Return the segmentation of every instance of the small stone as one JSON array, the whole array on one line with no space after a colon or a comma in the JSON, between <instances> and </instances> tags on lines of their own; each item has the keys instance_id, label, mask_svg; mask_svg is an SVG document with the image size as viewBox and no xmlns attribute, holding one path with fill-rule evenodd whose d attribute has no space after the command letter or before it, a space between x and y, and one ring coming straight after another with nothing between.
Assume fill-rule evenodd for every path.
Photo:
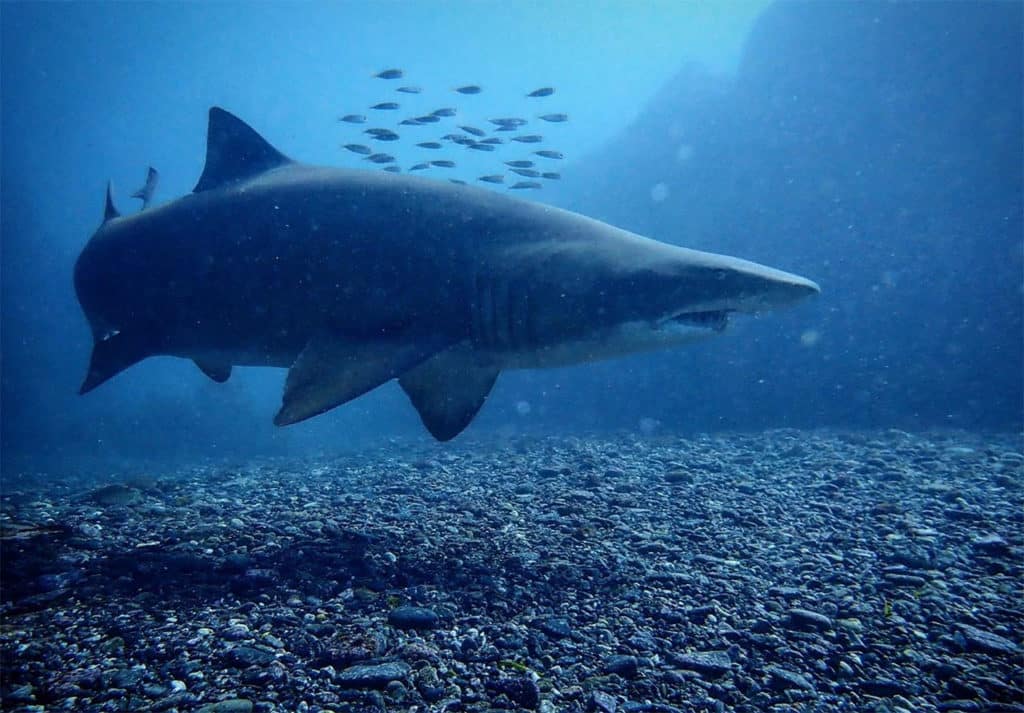
<instances>
[{"instance_id":1,"label":"small stone","mask_svg":"<svg viewBox=\"0 0 1024 713\"><path fill-rule=\"evenodd\" d=\"M431 609L422 607L402 606L391 611L389 615L389 623L397 629L416 630L433 629L439 624L439 616Z\"/></svg>"},{"instance_id":2,"label":"small stone","mask_svg":"<svg viewBox=\"0 0 1024 713\"><path fill-rule=\"evenodd\" d=\"M1012 552L1009 545L1000 535L992 533L978 538L972 541L972 548L978 552L986 555L999 557L1008 555Z\"/></svg>"},{"instance_id":3,"label":"small stone","mask_svg":"<svg viewBox=\"0 0 1024 713\"><path fill-rule=\"evenodd\" d=\"M877 697L890 697L899 695L906 696L912 696L917 694L917 688L891 679L875 678L877 679L870 679L860 682L859 687L862 692Z\"/></svg>"},{"instance_id":4,"label":"small stone","mask_svg":"<svg viewBox=\"0 0 1024 713\"><path fill-rule=\"evenodd\" d=\"M799 689L814 692L816 688L807 678L800 674L789 670L774 666L768 666L766 670L770 677L770 683L776 690Z\"/></svg>"},{"instance_id":5,"label":"small stone","mask_svg":"<svg viewBox=\"0 0 1024 713\"><path fill-rule=\"evenodd\" d=\"M624 678L630 679L634 678L638 675L639 665L638 660L635 656L623 655L610 656L606 662L604 668L605 673L618 675Z\"/></svg>"},{"instance_id":6,"label":"small stone","mask_svg":"<svg viewBox=\"0 0 1024 713\"><path fill-rule=\"evenodd\" d=\"M536 682L532 678L521 677L515 678L501 679L488 683L487 687L494 692L505 695L511 701L520 707L532 710L536 709L540 702L540 690Z\"/></svg>"},{"instance_id":7,"label":"small stone","mask_svg":"<svg viewBox=\"0 0 1024 713\"><path fill-rule=\"evenodd\" d=\"M411 670L408 664L401 662L393 662L380 664L352 666L338 673L334 678L334 683L342 688L354 688L385 689L391 681L403 680L407 678Z\"/></svg>"},{"instance_id":8,"label":"small stone","mask_svg":"<svg viewBox=\"0 0 1024 713\"><path fill-rule=\"evenodd\" d=\"M616 699L612 696L606 693L599 691L593 691L588 702L588 711L591 713L616 713L617 707Z\"/></svg>"},{"instance_id":9,"label":"small stone","mask_svg":"<svg viewBox=\"0 0 1024 713\"><path fill-rule=\"evenodd\" d=\"M698 652L670 655L670 660L678 667L687 670L694 671L705 677L717 678L731 671L732 662L726 651L710 651L708 652Z\"/></svg>"},{"instance_id":10,"label":"small stone","mask_svg":"<svg viewBox=\"0 0 1024 713\"><path fill-rule=\"evenodd\" d=\"M886 583L893 586L908 587L918 589L923 587L927 584L927 580L919 576L894 573L888 573L883 576Z\"/></svg>"},{"instance_id":11,"label":"small stone","mask_svg":"<svg viewBox=\"0 0 1024 713\"><path fill-rule=\"evenodd\" d=\"M796 608L788 610L787 626L792 629L803 630L814 630L819 631L833 629L833 623L831 619L825 615L804 609Z\"/></svg>"},{"instance_id":12,"label":"small stone","mask_svg":"<svg viewBox=\"0 0 1024 713\"><path fill-rule=\"evenodd\" d=\"M547 635L557 639L569 637L573 634L567 619L560 617L550 617L535 622L535 626Z\"/></svg>"},{"instance_id":13,"label":"small stone","mask_svg":"<svg viewBox=\"0 0 1024 713\"><path fill-rule=\"evenodd\" d=\"M674 485L691 484L695 481L693 474L687 470L681 468L678 468L667 471L664 476L664 480L668 483Z\"/></svg>"},{"instance_id":14,"label":"small stone","mask_svg":"<svg viewBox=\"0 0 1024 713\"><path fill-rule=\"evenodd\" d=\"M225 654L225 659L229 665L239 668L245 668L256 665L266 665L275 660L275 656L273 652L258 648L247 646L237 646L227 650Z\"/></svg>"},{"instance_id":15,"label":"small stone","mask_svg":"<svg viewBox=\"0 0 1024 713\"><path fill-rule=\"evenodd\" d=\"M253 702L248 699L243 699L228 699L205 705L198 709L195 713L251 713L253 710Z\"/></svg>"},{"instance_id":16,"label":"small stone","mask_svg":"<svg viewBox=\"0 0 1024 713\"><path fill-rule=\"evenodd\" d=\"M960 623L956 625L962 633L967 651L998 655L1014 656L1020 652L1020 647L1012 641L1004 637L977 628L967 624Z\"/></svg>"}]
</instances>

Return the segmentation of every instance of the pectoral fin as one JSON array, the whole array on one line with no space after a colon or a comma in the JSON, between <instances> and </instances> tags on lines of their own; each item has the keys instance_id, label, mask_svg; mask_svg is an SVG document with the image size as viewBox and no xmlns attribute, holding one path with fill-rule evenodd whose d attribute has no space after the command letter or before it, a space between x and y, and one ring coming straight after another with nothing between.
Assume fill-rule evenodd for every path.
<instances>
[{"instance_id":1,"label":"pectoral fin","mask_svg":"<svg viewBox=\"0 0 1024 713\"><path fill-rule=\"evenodd\" d=\"M115 332L94 342L87 374L80 388L79 394L85 394L119 373L152 354L147 341L131 334L122 332Z\"/></svg>"},{"instance_id":2,"label":"pectoral fin","mask_svg":"<svg viewBox=\"0 0 1024 713\"><path fill-rule=\"evenodd\" d=\"M447 441L453 438L468 426L484 403L498 376L500 370L490 367L482 367L475 363L468 349L455 347L434 356L400 377L399 382L418 412L424 425L437 440Z\"/></svg>"},{"instance_id":3,"label":"pectoral fin","mask_svg":"<svg viewBox=\"0 0 1024 713\"><path fill-rule=\"evenodd\" d=\"M320 335L310 340L288 372L282 405L273 422L279 426L289 425L315 416L358 397L409 370L444 346L435 344L386 340L367 342L349 340L329 335Z\"/></svg>"}]
</instances>

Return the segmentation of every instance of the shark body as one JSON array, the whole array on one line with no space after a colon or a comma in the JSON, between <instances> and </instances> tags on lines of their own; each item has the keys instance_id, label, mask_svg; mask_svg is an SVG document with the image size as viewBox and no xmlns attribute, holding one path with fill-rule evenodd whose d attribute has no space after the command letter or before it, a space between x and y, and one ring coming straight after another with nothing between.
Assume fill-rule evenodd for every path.
<instances>
[{"instance_id":1,"label":"shark body","mask_svg":"<svg viewBox=\"0 0 1024 713\"><path fill-rule=\"evenodd\" d=\"M787 304L819 291L808 279L739 259L685 249L645 238L574 213L468 186L382 172L318 167L290 161L238 118L215 106L210 112L206 167L192 194L130 216L119 216L108 191L104 221L77 259L74 276L77 295L93 331L94 346L82 394L148 356L170 355L191 359L212 379L225 382L235 364L289 368L278 426L311 418L397 377L430 432L441 441L459 434L478 412L502 369L567 365L674 345L722 331L731 312L755 312Z\"/></svg>"}]
</instances>

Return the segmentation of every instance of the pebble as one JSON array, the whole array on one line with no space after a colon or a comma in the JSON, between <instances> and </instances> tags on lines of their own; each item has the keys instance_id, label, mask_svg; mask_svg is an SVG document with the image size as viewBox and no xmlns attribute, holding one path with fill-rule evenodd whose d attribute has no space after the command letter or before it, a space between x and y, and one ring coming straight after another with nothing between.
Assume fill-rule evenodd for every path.
<instances>
[{"instance_id":1,"label":"pebble","mask_svg":"<svg viewBox=\"0 0 1024 713\"><path fill-rule=\"evenodd\" d=\"M332 681L341 688L362 688L385 689L390 682L404 680L409 676L411 670L409 665L402 662L393 662L389 663L358 665L347 668L337 673Z\"/></svg>"},{"instance_id":2,"label":"pebble","mask_svg":"<svg viewBox=\"0 0 1024 713\"><path fill-rule=\"evenodd\" d=\"M788 618L786 623L789 628L800 630L812 630L821 631L833 629L833 622L828 616L808 610L799 608L792 608L787 613Z\"/></svg>"},{"instance_id":3,"label":"pebble","mask_svg":"<svg viewBox=\"0 0 1024 713\"><path fill-rule=\"evenodd\" d=\"M397 629L409 629L418 630L435 628L439 623L439 617L436 612L428 608L409 606L402 606L391 611L388 617L389 623Z\"/></svg>"},{"instance_id":4,"label":"pebble","mask_svg":"<svg viewBox=\"0 0 1024 713\"><path fill-rule=\"evenodd\" d=\"M694 671L706 677L715 678L722 676L730 671L732 667L732 662L727 652L723 651L708 651L706 652L685 653L671 655L670 659L675 666L687 670Z\"/></svg>"}]
</instances>

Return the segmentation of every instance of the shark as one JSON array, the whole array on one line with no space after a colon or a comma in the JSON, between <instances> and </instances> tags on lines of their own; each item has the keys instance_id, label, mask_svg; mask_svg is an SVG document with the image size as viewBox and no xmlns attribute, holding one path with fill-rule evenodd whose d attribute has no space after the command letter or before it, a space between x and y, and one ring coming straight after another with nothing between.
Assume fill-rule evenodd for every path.
<instances>
[{"instance_id":1,"label":"shark","mask_svg":"<svg viewBox=\"0 0 1024 713\"><path fill-rule=\"evenodd\" d=\"M74 287L94 339L90 360L80 393L87 393L144 358L167 355L190 360L214 382L226 382L236 365L287 368L281 406L273 420L280 427L315 417L397 378L429 433L442 442L454 438L475 419L502 370L566 366L679 345L723 332L735 313L756 313L788 305L819 292L819 285L803 277L734 257L693 250L648 238L576 213L482 188L416 176L311 165L288 158L238 117L216 106L209 111L205 167L192 193L130 215L118 212L108 182L103 220L74 263Z\"/></svg>"}]
</instances>

